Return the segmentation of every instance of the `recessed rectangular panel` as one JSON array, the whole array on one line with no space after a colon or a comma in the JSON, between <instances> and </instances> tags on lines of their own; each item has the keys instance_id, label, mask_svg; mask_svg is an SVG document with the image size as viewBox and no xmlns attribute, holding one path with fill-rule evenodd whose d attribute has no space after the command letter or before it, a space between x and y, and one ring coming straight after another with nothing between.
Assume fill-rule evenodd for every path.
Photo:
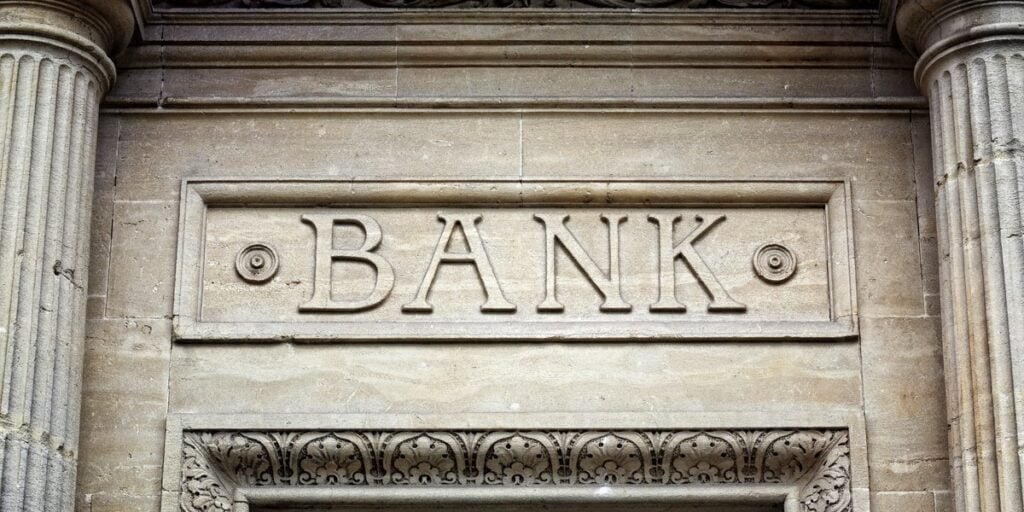
<instances>
[{"instance_id":1,"label":"recessed rectangular panel","mask_svg":"<svg viewBox=\"0 0 1024 512\"><path fill-rule=\"evenodd\" d=\"M185 183L175 335L181 340L307 340L311 341L532 340L842 339L856 336L847 190L844 182L688 182L672 181L570 182L278 182L217 181Z\"/></svg>"}]
</instances>

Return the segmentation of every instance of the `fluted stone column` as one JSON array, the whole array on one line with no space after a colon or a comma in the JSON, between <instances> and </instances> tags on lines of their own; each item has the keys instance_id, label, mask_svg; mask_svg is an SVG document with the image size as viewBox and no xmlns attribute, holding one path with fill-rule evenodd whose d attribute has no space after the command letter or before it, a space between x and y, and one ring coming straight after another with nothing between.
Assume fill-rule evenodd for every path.
<instances>
[{"instance_id":1,"label":"fluted stone column","mask_svg":"<svg viewBox=\"0 0 1024 512\"><path fill-rule=\"evenodd\" d=\"M1021 443L1024 439L1024 239L1022 235L1024 180L1024 2L1014 0L959 2L943 0L910 0L901 4L896 23L905 45L920 57L916 70L917 80L930 103L938 238L940 243L943 329L953 483L959 512L1016 512L1024 511Z\"/></svg>"},{"instance_id":2,"label":"fluted stone column","mask_svg":"<svg viewBox=\"0 0 1024 512\"><path fill-rule=\"evenodd\" d=\"M107 54L125 44L132 31L131 12L124 0L0 0L0 378L0 511L69 511L73 509L76 466L90 209L99 101L114 79L114 67Z\"/></svg>"}]
</instances>

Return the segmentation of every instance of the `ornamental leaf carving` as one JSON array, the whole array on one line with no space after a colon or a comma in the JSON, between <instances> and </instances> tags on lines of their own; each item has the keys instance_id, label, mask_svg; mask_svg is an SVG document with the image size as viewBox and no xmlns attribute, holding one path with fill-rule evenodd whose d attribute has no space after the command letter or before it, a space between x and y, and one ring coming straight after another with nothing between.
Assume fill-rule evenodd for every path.
<instances>
[{"instance_id":1,"label":"ornamental leaf carving","mask_svg":"<svg viewBox=\"0 0 1024 512\"><path fill-rule=\"evenodd\" d=\"M738 459L738 454L726 437L710 433L701 432L697 435L682 440L677 446L673 454L670 478L673 483L739 483L739 468L741 463Z\"/></svg>"},{"instance_id":2,"label":"ornamental leaf carving","mask_svg":"<svg viewBox=\"0 0 1024 512\"><path fill-rule=\"evenodd\" d=\"M627 483L632 484L643 483L644 477L644 465L641 449L636 443L626 438L613 433L609 433L585 443L582 447L578 464L578 476L580 483L621 484Z\"/></svg>"},{"instance_id":3,"label":"ornamental leaf carving","mask_svg":"<svg viewBox=\"0 0 1024 512\"><path fill-rule=\"evenodd\" d=\"M822 454L826 450L830 436L820 432L808 431L804 432L794 432L775 439L767 446L765 462L765 480L781 482L793 481L814 469L822 458Z\"/></svg>"},{"instance_id":4,"label":"ornamental leaf carving","mask_svg":"<svg viewBox=\"0 0 1024 512\"><path fill-rule=\"evenodd\" d=\"M432 485L490 486L569 485L696 485L779 484L798 488L799 512L853 512L849 433L845 430L768 430L621 431L185 431L183 438L181 466L180 509L184 512L231 512L234 493L239 489L265 486Z\"/></svg>"},{"instance_id":5,"label":"ornamental leaf carving","mask_svg":"<svg viewBox=\"0 0 1024 512\"><path fill-rule=\"evenodd\" d=\"M392 483L398 483L433 485L452 484L457 482L455 450L443 440L428 434L423 434L399 443L392 459L391 464L396 471L392 473Z\"/></svg>"},{"instance_id":6,"label":"ornamental leaf carving","mask_svg":"<svg viewBox=\"0 0 1024 512\"><path fill-rule=\"evenodd\" d=\"M845 439L831 439L832 446L824 452L823 459L807 485L804 486L801 501L803 509L808 512L836 512L852 510L852 495L849 483L851 479L849 463L849 444Z\"/></svg>"},{"instance_id":7,"label":"ornamental leaf carving","mask_svg":"<svg viewBox=\"0 0 1024 512\"><path fill-rule=\"evenodd\" d=\"M483 483L490 484L521 485L529 485L554 483L554 476L552 470L554 463L551 456L542 440L518 434L514 434L504 438L497 439L486 451L483 472Z\"/></svg>"},{"instance_id":8,"label":"ornamental leaf carving","mask_svg":"<svg viewBox=\"0 0 1024 512\"><path fill-rule=\"evenodd\" d=\"M298 483L302 485L321 485L364 484L368 483L364 454L356 443L332 433L329 433L315 438L304 444L300 451L298 466Z\"/></svg>"},{"instance_id":9,"label":"ornamental leaf carving","mask_svg":"<svg viewBox=\"0 0 1024 512\"><path fill-rule=\"evenodd\" d=\"M205 448L212 440L212 435L203 433L196 436L185 437L183 444L181 495L188 498L181 500L181 509L186 512L230 512L232 506L231 493L222 482L226 480L223 476L214 474L216 466L209 463L214 459L207 453Z\"/></svg>"},{"instance_id":10,"label":"ornamental leaf carving","mask_svg":"<svg viewBox=\"0 0 1024 512\"><path fill-rule=\"evenodd\" d=\"M263 444L257 440L242 434L232 434L213 434L208 437L204 447L211 457L220 462L219 466L225 469L234 485L244 485L249 486L270 484L274 482L271 470L271 456Z\"/></svg>"}]
</instances>

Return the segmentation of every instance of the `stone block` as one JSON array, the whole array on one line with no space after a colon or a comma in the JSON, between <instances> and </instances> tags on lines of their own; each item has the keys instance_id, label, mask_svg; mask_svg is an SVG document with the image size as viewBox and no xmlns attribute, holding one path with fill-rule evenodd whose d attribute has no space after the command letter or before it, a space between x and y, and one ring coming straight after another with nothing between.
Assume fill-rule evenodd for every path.
<instances>
[{"instance_id":1,"label":"stone block","mask_svg":"<svg viewBox=\"0 0 1024 512\"><path fill-rule=\"evenodd\" d=\"M860 402L859 348L854 344L775 344L753 343L707 344L573 344L389 344L386 351L374 346L287 344L251 345L178 345L172 353L170 411L181 413L246 412L305 413L458 413L629 411L652 413L672 411L767 411L785 415L785 411L856 411Z\"/></svg>"},{"instance_id":2,"label":"stone block","mask_svg":"<svg viewBox=\"0 0 1024 512\"><path fill-rule=\"evenodd\" d=\"M913 200L914 194L913 161L905 116L834 114L829 115L777 113L693 113L659 112L567 113L525 113L523 119L523 175L530 177L638 177L785 179L851 178L855 199Z\"/></svg>"},{"instance_id":3,"label":"stone block","mask_svg":"<svg viewBox=\"0 0 1024 512\"><path fill-rule=\"evenodd\" d=\"M122 135L118 153L121 168L116 190L117 200L165 201L178 197L183 177L312 178L374 177L398 179L433 178L456 178L479 179L520 176L519 115L503 113L396 113L374 114L347 113L325 116L301 115L241 117L229 115L146 117L133 117L122 120Z\"/></svg>"},{"instance_id":4,"label":"stone block","mask_svg":"<svg viewBox=\"0 0 1024 512\"><path fill-rule=\"evenodd\" d=\"M125 498L159 494L162 467L167 397L170 321L161 319L112 319L108 320L92 320L87 323L84 373L88 376L82 388L82 412L80 442L82 461L79 473L79 494L93 495L92 510L105 510L101 506L113 507L113 494Z\"/></svg>"},{"instance_id":5,"label":"stone block","mask_svg":"<svg viewBox=\"0 0 1024 512\"><path fill-rule=\"evenodd\" d=\"M576 68L528 67L469 67L452 69L448 67L400 67L398 71L399 97L498 97L502 96L517 97L585 96L590 97L631 97L634 87L634 71L628 67L620 68L582 67Z\"/></svg>"},{"instance_id":6,"label":"stone block","mask_svg":"<svg viewBox=\"0 0 1024 512\"><path fill-rule=\"evenodd\" d=\"M114 85L105 98L106 103L112 105L145 105L150 106L159 104L163 94L163 81L166 70L155 68L148 68L144 69L128 69L120 70Z\"/></svg>"},{"instance_id":7,"label":"stone block","mask_svg":"<svg viewBox=\"0 0 1024 512\"><path fill-rule=\"evenodd\" d=\"M936 230L935 193L935 181L932 168L933 164L931 154L931 137L928 116L914 115L911 121L911 134L914 150L915 174L919 232L921 243L921 258L923 283L926 294L939 294L939 260Z\"/></svg>"},{"instance_id":8,"label":"stone block","mask_svg":"<svg viewBox=\"0 0 1024 512\"><path fill-rule=\"evenodd\" d=\"M925 314L920 245L917 224L917 207L915 201L876 201L854 200L855 244L861 317L918 316Z\"/></svg>"},{"instance_id":9,"label":"stone block","mask_svg":"<svg viewBox=\"0 0 1024 512\"><path fill-rule=\"evenodd\" d=\"M955 497L953 491L939 491L934 493L935 505L935 512L955 512Z\"/></svg>"},{"instance_id":10,"label":"stone block","mask_svg":"<svg viewBox=\"0 0 1024 512\"><path fill-rule=\"evenodd\" d=\"M755 67L747 65L716 68L688 67L653 68L635 68L632 95L638 97L678 97L727 98L797 98L801 97L840 98L862 97L871 95L870 77L860 69L820 69L814 70L805 68Z\"/></svg>"},{"instance_id":11,"label":"stone block","mask_svg":"<svg viewBox=\"0 0 1024 512\"><path fill-rule=\"evenodd\" d=\"M111 248L111 266L114 270L109 277L106 306L106 317L151 318L162 318L171 315L177 245L178 202L172 201L155 201L137 202L115 201Z\"/></svg>"},{"instance_id":12,"label":"stone block","mask_svg":"<svg viewBox=\"0 0 1024 512\"><path fill-rule=\"evenodd\" d=\"M160 509L161 495L130 495L122 494L116 493L101 493L85 495L80 499L77 512L127 512L156 511Z\"/></svg>"},{"instance_id":13,"label":"stone block","mask_svg":"<svg viewBox=\"0 0 1024 512\"><path fill-rule=\"evenodd\" d=\"M86 307L86 319L101 319L105 316L106 300L106 296L91 296L87 298Z\"/></svg>"},{"instance_id":14,"label":"stone block","mask_svg":"<svg viewBox=\"0 0 1024 512\"><path fill-rule=\"evenodd\" d=\"M163 81L163 95L170 101L181 99L190 101L206 99L232 98L256 101L269 98L300 98L306 100L317 99L326 100L339 97L394 97L396 93L396 70L387 68L320 67L314 73L296 74L294 69L280 68L235 69L231 68L190 68L165 70Z\"/></svg>"},{"instance_id":15,"label":"stone block","mask_svg":"<svg viewBox=\"0 0 1024 512\"><path fill-rule=\"evenodd\" d=\"M105 295L106 291L111 237L111 227L113 219L113 205L114 185L116 180L117 148L117 140L119 133L119 120L115 117L102 116L98 127L97 158L95 168L90 243L89 274L88 294L92 296L97 295Z\"/></svg>"},{"instance_id":16,"label":"stone block","mask_svg":"<svg viewBox=\"0 0 1024 512\"><path fill-rule=\"evenodd\" d=\"M940 321L933 317L915 318L862 318L862 353L864 360L864 390L865 412L870 442L869 457L872 491L922 491L945 490L949 488L946 429L944 401L945 392L942 365Z\"/></svg>"},{"instance_id":17,"label":"stone block","mask_svg":"<svg viewBox=\"0 0 1024 512\"><path fill-rule=\"evenodd\" d=\"M877 97L916 97L920 95L920 91L912 78L912 64L900 63L893 67L885 67L881 66L873 68L870 72L871 80L871 95ZM888 50L893 50L893 48L875 48L876 52Z\"/></svg>"},{"instance_id":18,"label":"stone block","mask_svg":"<svg viewBox=\"0 0 1024 512\"><path fill-rule=\"evenodd\" d=\"M876 492L871 495L871 502L872 510L876 512L935 512L933 496L931 492Z\"/></svg>"}]
</instances>

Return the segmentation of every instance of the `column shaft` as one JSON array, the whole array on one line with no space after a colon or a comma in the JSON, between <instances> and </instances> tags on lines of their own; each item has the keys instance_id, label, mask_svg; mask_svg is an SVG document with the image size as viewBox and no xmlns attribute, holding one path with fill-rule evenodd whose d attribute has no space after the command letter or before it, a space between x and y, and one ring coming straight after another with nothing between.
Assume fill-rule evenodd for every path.
<instances>
[{"instance_id":1,"label":"column shaft","mask_svg":"<svg viewBox=\"0 0 1024 512\"><path fill-rule=\"evenodd\" d=\"M119 0L5 0L0 3L0 509L5 512L72 511L74 505L89 236L99 101L113 79L113 66L105 54L131 34L114 34L131 25L126 5Z\"/></svg>"},{"instance_id":2,"label":"column shaft","mask_svg":"<svg viewBox=\"0 0 1024 512\"><path fill-rule=\"evenodd\" d=\"M0 331L6 340L0 398L0 460L3 476L0 506L3 510L58 510L70 508L75 471L78 408L77 390L80 368L84 303L84 277L87 273L87 229L92 193L92 175L100 88L89 72L62 59L0 45L0 140L3 148L0 163Z\"/></svg>"},{"instance_id":3,"label":"column shaft","mask_svg":"<svg viewBox=\"0 0 1024 512\"><path fill-rule=\"evenodd\" d=\"M942 312L950 415L953 476L961 511L1024 511L1022 496L1020 433L1024 431L1024 409L1021 402L1024 391L1024 244L1021 199L1024 195L1024 155L1021 151L1021 136L1024 131L1024 44L1010 42L979 45L960 49L930 67L925 79L931 107L938 229L941 258Z\"/></svg>"}]
</instances>

